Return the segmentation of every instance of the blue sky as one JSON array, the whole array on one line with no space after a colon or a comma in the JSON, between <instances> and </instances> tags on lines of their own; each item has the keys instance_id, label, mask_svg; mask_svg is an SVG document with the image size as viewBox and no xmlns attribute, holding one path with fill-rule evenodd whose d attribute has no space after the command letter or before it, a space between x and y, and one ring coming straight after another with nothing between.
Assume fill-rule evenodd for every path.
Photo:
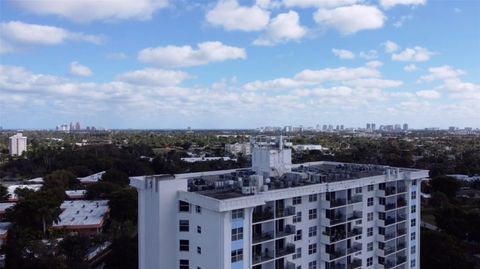
<instances>
[{"instance_id":1,"label":"blue sky","mask_svg":"<svg viewBox=\"0 0 480 269\"><path fill-rule=\"evenodd\" d=\"M379 124L409 123L413 127L480 126L480 2L472 0L460 1L436 0L279 0L238 1L108 0L103 1L83 0L58 1L48 0L6 0L0 2L0 125L6 128L53 128L59 124L79 121L84 125L112 128L249 128L264 126L343 124L347 126L363 126L367 121Z\"/></svg>"}]
</instances>

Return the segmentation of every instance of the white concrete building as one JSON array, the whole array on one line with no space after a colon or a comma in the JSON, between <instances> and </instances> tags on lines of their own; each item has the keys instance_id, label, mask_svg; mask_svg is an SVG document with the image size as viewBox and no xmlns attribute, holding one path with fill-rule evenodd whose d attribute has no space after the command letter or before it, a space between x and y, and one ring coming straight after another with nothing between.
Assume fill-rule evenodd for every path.
<instances>
[{"instance_id":1,"label":"white concrete building","mask_svg":"<svg viewBox=\"0 0 480 269\"><path fill-rule=\"evenodd\" d=\"M23 134L22 133L18 133L8 138L10 139L9 148L9 152L11 156L18 156L22 155L23 152L27 151L27 137L23 136Z\"/></svg>"},{"instance_id":2,"label":"white concrete building","mask_svg":"<svg viewBox=\"0 0 480 269\"><path fill-rule=\"evenodd\" d=\"M252 154L252 145L249 143L237 143L233 144L225 144L225 150L226 152L231 154L237 156L241 153L243 156L247 156Z\"/></svg>"},{"instance_id":3,"label":"white concrete building","mask_svg":"<svg viewBox=\"0 0 480 269\"><path fill-rule=\"evenodd\" d=\"M182 174L131 177L131 185L138 189L139 197L139 269L148 269L315 269L394 268L399 269L420 268L420 180L428 176L428 171L384 166L325 162L291 164L290 151L280 139L276 145L253 147L253 169L241 169Z\"/></svg>"},{"instance_id":4,"label":"white concrete building","mask_svg":"<svg viewBox=\"0 0 480 269\"><path fill-rule=\"evenodd\" d=\"M305 144L297 144L299 145L294 145L292 146L294 150L299 151L305 151L314 150L323 151L328 150L328 148L321 146L323 145Z\"/></svg>"}]
</instances>

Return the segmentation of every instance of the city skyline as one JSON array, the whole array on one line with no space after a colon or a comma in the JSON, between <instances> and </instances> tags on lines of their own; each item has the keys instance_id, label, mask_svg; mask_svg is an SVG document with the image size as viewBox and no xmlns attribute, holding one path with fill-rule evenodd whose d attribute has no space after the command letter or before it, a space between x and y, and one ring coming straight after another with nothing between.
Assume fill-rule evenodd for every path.
<instances>
[{"instance_id":1,"label":"city skyline","mask_svg":"<svg viewBox=\"0 0 480 269\"><path fill-rule=\"evenodd\" d=\"M63 122L77 121L113 129L183 129L187 126L194 128L256 128L260 126L272 126L332 124L363 127L369 122L379 125L408 123L410 129L433 127L445 129L451 126L480 128L480 77L480 67L478 18L480 14L480 4L470 1L389 0L370 1L352 0L330 1L285 0L281 1L209 1L201 4L182 1L153 0L129 1L103 1L101 6L94 1L71 1L48 4L44 1L7 0L1 2L0 44L0 126L6 129L50 129Z\"/></svg>"}]
</instances>

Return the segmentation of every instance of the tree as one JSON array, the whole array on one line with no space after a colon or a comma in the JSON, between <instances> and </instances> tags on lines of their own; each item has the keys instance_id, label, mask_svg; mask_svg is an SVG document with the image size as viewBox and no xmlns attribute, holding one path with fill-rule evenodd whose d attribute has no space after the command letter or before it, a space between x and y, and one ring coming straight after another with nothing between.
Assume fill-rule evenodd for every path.
<instances>
[{"instance_id":1,"label":"tree","mask_svg":"<svg viewBox=\"0 0 480 269\"><path fill-rule=\"evenodd\" d=\"M10 194L9 196L8 190L5 186L1 185L0 186L0 202L4 202L8 201Z\"/></svg>"},{"instance_id":2,"label":"tree","mask_svg":"<svg viewBox=\"0 0 480 269\"><path fill-rule=\"evenodd\" d=\"M126 188L119 190L112 193L109 198L110 218L120 222L129 221L135 223L137 222L138 208L137 191L132 188Z\"/></svg>"},{"instance_id":3,"label":"tree","mask_svg":"<svg viewBox=\"0 0 480 269\"><path fill-rule=\"evenodd\" d=\"M473 264L466 259L464 251L462 250L458 241L452 236L442 233L434 231L422 230L421 235L421 264L420 268L425 269L446 269L469 268L473 268Z\"/></svg>"},{"instance_id":4,"label":"tree","mask_svg":"<svg viewBox=\"0 0 480 269\"><path fill-rule=\"evenodd\" d=\"M101 181L94 183L87 186L85 198L89 200L102 199L109 199L110 195L115 191L119 190L120 188L119 186L110 182L106 182Z\"/></svg>"},{"instance_id":5,"label":"tree","mask_svg":"<svg viewBox=\"0 0 480 269\"><path fill-rule=\"evenodd\" d=\"M126 236L122 236L114 241L112 245L112 250L109 256L107 257L104 269L115 269L119 268L126 269L138 269L138 237L131 238Z\"/></svg>"},{"instance_id":6,"label":"tree","mask_svg":"<svg viewBox=\"0 0 480 269\"><path fill-rule=\"evenodd\" d=\"M451 201L455 198L456 193L459 189L460 187L460 183L454 178L446 176L437 176L439 177L435 177L430 180L430 184L432 191L436 191L444 193Z\"/></svg>"},{"instance_id":7,"label":"tree","mask_svg":"<svg viewBox=\"0 0 480 269\"><path fill-rule=\"evenodd\" d=\"M107 182L108 182L124 187L122 186L127 186L129 183L129 179L127 174L123 172L113 168L108 170L102 175L102 181Z\"/></svg>"},{"instance_id":8,"label":"tree","mask_svg":"<svg viewBox=\"0 0 480 269\"><path fill-rule=\"evenodd\" d=\"M75 189L79 187L80 187L80 182L73 173L67 170L56 170L49 174L44 178L44 181L43 188L47 189L52 188L61 188L65 190L68 189Z\"/></svg>"},{"instance_id":9,"label":"tree","mask_svg":"<svg viewBox=\"0 0 480 269\"><path fill-rule=\"evenodd\" d=\"M68 235L61 241L59 245L61 254L65 255L68 267L69 268L88 268L86 261L86 257L88 253L88 249L91 244L89 237L82 235Z\"/></svg>"}]
</instances>

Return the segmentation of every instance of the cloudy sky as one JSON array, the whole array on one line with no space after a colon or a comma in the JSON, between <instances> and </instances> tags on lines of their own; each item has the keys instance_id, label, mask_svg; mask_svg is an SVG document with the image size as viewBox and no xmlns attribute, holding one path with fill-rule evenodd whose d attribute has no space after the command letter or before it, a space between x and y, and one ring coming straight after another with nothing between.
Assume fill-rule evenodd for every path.
<instances>
[{"instance_id":1,"label":"cloudy sky","mask_svg":"<svg viewBox=\"0 0 480 269\"><path fill-rule=\"evenodd\" d=\"M53 128L61 123L79 121L83 124L113 128L246 128L262 126L341 124L348 126L363 126L367 121L379 124L408 123L413 127L480 126L480 2L475 0L268 0L247 1L227 0L216 1L144 0L68 0L1 0L0 7L0 126L7 128Z\"/></svg>"}]
</instances>

